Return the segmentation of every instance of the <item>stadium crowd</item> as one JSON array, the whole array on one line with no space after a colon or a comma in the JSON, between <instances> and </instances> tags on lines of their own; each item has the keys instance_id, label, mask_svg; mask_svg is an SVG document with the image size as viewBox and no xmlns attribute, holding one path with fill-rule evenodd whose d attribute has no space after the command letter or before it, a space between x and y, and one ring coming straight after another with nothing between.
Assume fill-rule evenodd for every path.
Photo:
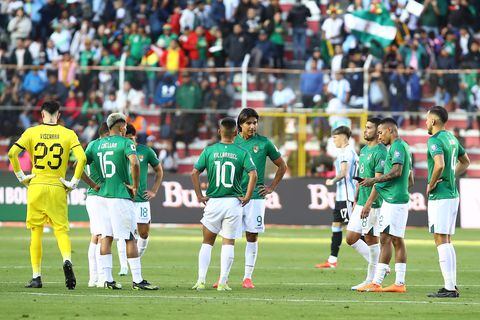
<instances>
[{"instance_id":1,"label":"stadium crowd","mask_svg":"<svg viewBox=\"0 0 480 320\"><path fill-rule=\"evenodd\" d=\"M228 69L208 73L197 71L186 73L183 68L240 67L246 54L251 53L251 67L302 69L299 82L293 83L279 73L269 79L273 86L265 86L263 81L256 82L268 95L267 105L286 109L294 105L325 108L329 111L363 106L363 71L345 72L344 68L362 68L369 53L374 56L369 81L368 105L371 111L418 111L423 94L422 83L427 80L437 103L451 110L460 109L475 111L480 107L480 82L477 71L460 74L456 73L428 72L433 69L480 69L480 19L480 0L424 0L424 11L419 18L405 10L407 0L298 1L288 10L277 0L147 0L143 1L123 0L5 0L0 3L0 65L11 64L13 68L0 67L0 106L22 107L18 109L1 108L0 136L13 136L35 123L39 117L34 108L50 98L58 99L65 108L63 112L65 123L79 132L82 140L86 143L95 136L96 128L107 112L120 111L130 114L144 142L148 134L144 118L137 115L141 109L200 109L204 108L226 110L233 107L236 82ZM388 10L397 28L396 39L387 48L367 47L345 28L344 14L362 10ZM161 129L161 136L190 141L197 135L196 127L188 124L198 123L198 115L183 115L170 126ZM124 90L118 91L118 72L85 67L117 67L123 57L128 67L162 67L165 71L126 71ZM419 117L411 117L410 124L418 125ZM213 124L216 116L208 116L206 120ZM162 112L161 125L167 118ZM471 116L468 128L474 124Z\"/></svg>"}]
</instances>

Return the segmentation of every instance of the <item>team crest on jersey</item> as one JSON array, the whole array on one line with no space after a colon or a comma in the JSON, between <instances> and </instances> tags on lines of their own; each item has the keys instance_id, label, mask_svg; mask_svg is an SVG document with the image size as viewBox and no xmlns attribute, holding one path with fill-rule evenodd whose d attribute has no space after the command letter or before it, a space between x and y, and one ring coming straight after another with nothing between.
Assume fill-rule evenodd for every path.
<instances>
[{"instance_id":1,"label":"team crest on jersey","mask_svg":"<svg viewBox=\"0 0 480 320\"><path fill-rule=\"evenodd\" d=\"M395 151L394 154L394 158L399 158L400 156L400 152L399 151Z\"/></svg>"},{"instance_id":2,"label":"team crest on jersey","mask_svg":"<svg viewBox=\"0 0 480 320\"><path fill-rule=\"evenodd\" d=\"M437 149L437 147L434 143L431 147L432 152L433 151L436 151Z\"/></svg>"},{"instance_id":3,"label":"team crest on jersey","mask_svg":"<svg viewBox=\"0 0 480 320\"><path fill-rule=\"evenodd\" d=\"M144 156L143 155L139 155L139 157L138 155L139 161L143 162L144 158Z\"/></svg>"},{"instance_id":4,"label":"team crest on jersey","mask_svg":"<svg viewBox=\"0 0 480 320\"><path fill-rule=\"evenodd\" d=\"M259 147L258 146L254 146L253 148L253 152L256 153L258 153L259 149Z\"/></svg>"}]
</instances>

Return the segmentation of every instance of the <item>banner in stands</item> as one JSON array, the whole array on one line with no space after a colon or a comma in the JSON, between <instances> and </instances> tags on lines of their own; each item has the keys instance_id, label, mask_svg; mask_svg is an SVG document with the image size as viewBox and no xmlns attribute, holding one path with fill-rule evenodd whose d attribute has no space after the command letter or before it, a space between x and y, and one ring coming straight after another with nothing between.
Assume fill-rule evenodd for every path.
<instances>
[{"instance_id":1,"label":"banner in stands","mask_svg":"<svg viewBox=\"0 0 480 320\"><path fill-rule=\"evenodd\" d=\"M312 178L293 178L282 181L277 190L268 197L266 205L267 209L265 220L266 224L303 225L329 225L331 222L335 196L334 188L325 186L325 180ZM156 197L151 201L152 215L152 223L163 223L186 224L199 223L203 212L203 205L198 203L189 176L181 175L167 174L162 183L162 187ZM0 221L24 221L26 213L26 189L18 183L14 175L9 172L0 172ZM418 179L411 193L410 212L408 226L427 226L426 208L427 204L424 194L427 185L423 179ZM70 221L87 221L88 217L85 208L86 189L84 184L77 189L72 191L68 196L69 206ZM153 184L153 177L150 178L149 185Z\"/></svg>"}]
</instances>

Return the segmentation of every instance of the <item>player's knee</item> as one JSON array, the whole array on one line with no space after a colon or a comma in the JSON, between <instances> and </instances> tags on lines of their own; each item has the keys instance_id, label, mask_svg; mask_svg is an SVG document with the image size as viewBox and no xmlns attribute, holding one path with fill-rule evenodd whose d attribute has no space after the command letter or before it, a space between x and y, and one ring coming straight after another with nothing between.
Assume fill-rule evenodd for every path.
<instances>
[{"instance_id":1,"label":"player's knee","mask_svg":"<svg viewBox=\"0 0 480 320\"><path fill-rule=\"evenodd\" d=\"M360 238L360 235L357 234L352 232L348 232L346 238L346 243L351 246L352 245L357 242Z\"/></svg>"},{"instance_id":2,"label":"player's knee","mask_svg":"<svg viewBox=\"0 0 480 320\"><path fill-rule=\"evenodd\" d=\"M144 239L148 238L149 234L148 230L139 230L139 236L143 239Z\"/></svg>"},{"instance_id":3,"label":"player's knee","mask_svg":"<svg viewBox=\"0 0 480 320\"><path fill-rule=\"evenodd\" d=\"M246 238L247 242L257 242L258 238L258 233L252 233L246 232Z\"/></svg>"},{"instance_id":4,"label":"player's knee","mask_svg":"<svg viewBox=\"0 0 480 320\"><path fill-rule=\"evenodd\" d=\"M443 245L441 244L449 243L449 236L444 234L439 234L435 233L434 236L434 238L436 246Z\"/></svg>"}]
</instances>

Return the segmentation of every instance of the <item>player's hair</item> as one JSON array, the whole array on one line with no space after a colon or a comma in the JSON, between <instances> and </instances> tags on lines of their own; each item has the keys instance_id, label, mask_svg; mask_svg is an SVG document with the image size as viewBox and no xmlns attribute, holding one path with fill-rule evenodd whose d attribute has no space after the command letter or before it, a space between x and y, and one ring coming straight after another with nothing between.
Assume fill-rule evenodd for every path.
<instances>
[{"instance_id":1,"label":"player's hair","mask_svg":"<svg viewBox=\"0 0 480 320\"><path fill-rule=\"evenodd\" d=\"M340 126L336 128L332 131L332 136L335 135L343 134L343 135L347 136L348 140L351 136L351 129L349 127L345 126Z\"/></svg>"},{"instance_id":2,"label":"player's hair","mask_svg":"<svg viewBox=\"0 0 480 320\"><path fill-rule=\"evenodd\" d=\"M228 133L233 134L235 130L236 126L236 122L235 119L228 117L224 118L220 121L220 127L224 129L226 133Z\"/></svg>"},{"instance_id":3,"label":"player's hair","mask_svg":"<svg viewBox=\"0 0 480 320\"><path fill-rule=\"evenodd\" d=\"M380 121L380 124L383 124L392 125L396 127L398 127L398 126L397 122L392 118L388 117L383 119Z\"/></svg>"},{"instance_id":4,"label":"player's hair","mask_svg":"<svg viewBox=\"0 0 480 320\"><path fill-rule=\"evenodd\" d=\"M249 117L255 117L258 121L259 117L258 113L254 109L250 108L243 108L245 109L241 110L240 114L238 115L237 122L239 132L241 132L241 125L247 121Z\"/></svg>"},{"instance_id":5,"label":"player's hair","mask_svg":"<svg viewBox=\"0 0 480 320\"><path fill-rule=\"evenodd\" d=\"M54 114L59 111L60 107L60 103L58 101L52 100L51 101L47 101L43 103L41 107L41 111L47 111L48 113L53 115Z\"/></svg>"},{"instance_id":6,"label":"player's hair","mask_svg":"<svg viewBox=\"0 0 480 320\"><path fill-rule=\"evenodd\" d=\"M445 124L448 120L448 113L446 109L444 107L440 106L434 106L429 109L429 113L437 115L442 123Z\"/></svg>"},{"instance_id":7,"label":"player's hair","mask_svg":"<svg viewBox=\"0 0 480 320\"><path fill-rule=\"evenodd\" d=\"M136 129L132 124L128 123L126 129L126 133L124 134L129 135L136 136Z\"/></svg>"},{"instance_id":8,"label":"player's hair","mask_svg":"<svg viewBox=\"0 0 480 320\"><path fill-rule=\"evenodd\" d=\"M367 122L371 122L371 123L375 124L376 127L378 127L381 122L381 119L377 117L371 117L367 119Z\"/></svg>"},{"instance_id":9,"label":"player's hair","mask_svg":"<svg viewBox=\"0 0 480 320\"><path fill-rule=\"evenodd\" d=\"M108 126L106 122L102 122L101 125L100 125L98 130L98 134L100 137L108 134L109 132Z\"/></svg>"}]
</instances>

